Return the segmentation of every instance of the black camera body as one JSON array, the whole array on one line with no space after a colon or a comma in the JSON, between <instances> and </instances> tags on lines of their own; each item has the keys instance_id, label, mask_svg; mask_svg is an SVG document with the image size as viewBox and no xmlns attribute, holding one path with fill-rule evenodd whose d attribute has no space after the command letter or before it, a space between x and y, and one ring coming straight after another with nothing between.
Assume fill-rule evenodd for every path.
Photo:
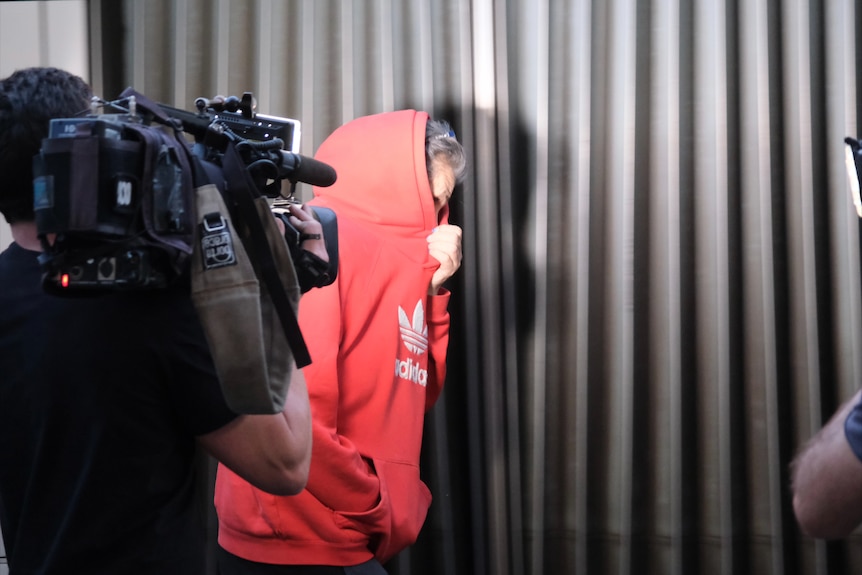
<instances>
[{"instance_id":1,"label":"black camera body","mask_svg":"<svg viewBox=\"0 0 862 575\"><path fill-rule=\"evenodd\" d=\"M336 180L333 168L297 153L301 126L297 120L253 114L251 93L212 107L201 97L196 102L197 112L189 112L150 102L144 97L128 90L112 105L122 112L51 120L50 131L34 161L34 207L37 227L43 246L44 290L57 294L94 293L116 290L164 288L186 272L192 251L195 222L194 189L204 181L224 190L223 154L229 145L238 152L255 194L282 200L282 181L289 181L291 199L297 182L328 186ZM330 262L315 261L304 256L296 230L287 224L285 237L299 278L305 278L303 291L333 282L337 268L337 225L334 212L318 207L314 213L323 225Z\"/></svg>"},{"instance_id":2,"label":"black camera body","mask_svg":"<svg viewBox=\"0 0 862 575\"><path fill-rule=\"evenodd\" d=\"M53 279L59 288L66 289L73 287L89 289L98 289L110 284L118 288L139 289L165 286L168 282L163 270L168 263L155 251L139 248L130 248L112 252L108 255L83 257L63 270Z\"/></svg>"}]
</instances>

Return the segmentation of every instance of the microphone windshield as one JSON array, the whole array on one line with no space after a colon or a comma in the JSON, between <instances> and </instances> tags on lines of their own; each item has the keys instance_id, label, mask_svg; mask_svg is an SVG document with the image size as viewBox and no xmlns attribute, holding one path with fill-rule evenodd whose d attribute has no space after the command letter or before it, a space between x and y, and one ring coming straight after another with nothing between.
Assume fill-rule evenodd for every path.
<instances>
[{"instance_id":1,"label":"microphone windshield","mask_svg":"<svg viewBox=\"0 0 862 575\"><path fill-rule=\"evenodd\" d=\"M287 171L289 179L309 184L320 187L328 187L335 183L337 176L335 169L330 165L306 156L283 151L282 154L284 158L283 165Z\"/></svg>"}]
</instances>

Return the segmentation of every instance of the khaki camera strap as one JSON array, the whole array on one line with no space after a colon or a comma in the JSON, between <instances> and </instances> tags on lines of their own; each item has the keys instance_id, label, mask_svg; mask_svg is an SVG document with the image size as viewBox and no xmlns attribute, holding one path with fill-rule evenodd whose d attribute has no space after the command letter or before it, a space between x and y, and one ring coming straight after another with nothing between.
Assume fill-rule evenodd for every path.
<instances>
[{"instance_id":1,"label":"khaki camera strap","mask_svg":"<svg viewBox=\"0 0 862 575\"><path fill-rule=\"evenodd\" d=\"M308 351L299 329L296 312L300 296L300 287L286 243L276 225L265 197L255 197L236 149L231 144L223 156L224 194L213 184L200 185L195 189L197 222L192 261L192 298L205 332L226 401L237 413L279 413L284 406L294 362L300 368L311 363ZM204 169L194 159L197 174Z\"/></svg>"},{"instance_id":2,"label":"khaki camera strap","mask_svg":"<svg viewBox=\"0 0 862 575\"><path fill-rule=\"evenodd\" d=\"M247 227L249 233L246 248L250 253L258 278L262 279L282 326L297 366L301 368L310 364L311 360L298 324L296 309L301 291L290 253L284 238L277 226L266 197L252 194L254 187L235 147L231 143L224 154L223 165L227 186L226 192L235 203L239 221ZM286 286L290 286L292 294L288 294Z\"/></svg>"}]
</instances>

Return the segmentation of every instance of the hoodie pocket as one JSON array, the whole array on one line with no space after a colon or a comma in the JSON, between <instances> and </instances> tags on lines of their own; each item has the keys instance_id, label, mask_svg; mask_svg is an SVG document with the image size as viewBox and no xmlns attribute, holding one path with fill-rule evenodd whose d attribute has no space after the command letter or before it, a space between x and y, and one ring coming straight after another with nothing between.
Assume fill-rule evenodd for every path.
<instances>
[{"instance_id":1,"label":"hoodie pocket","mask_svg":"<svg viewBox=\"0 0 862 575\"><path fill-rule=\"evenodd\" d=\"M335 512L336 520L342 529L355 529L365 532L370 538L369 546L379 561L384 562L405 548L414 543L424 523L432 499L430 491L420 478L418 466L405 463L372 459L380 482L380 500L374 508L364 512Z\"/></svg>"}]
</instances>

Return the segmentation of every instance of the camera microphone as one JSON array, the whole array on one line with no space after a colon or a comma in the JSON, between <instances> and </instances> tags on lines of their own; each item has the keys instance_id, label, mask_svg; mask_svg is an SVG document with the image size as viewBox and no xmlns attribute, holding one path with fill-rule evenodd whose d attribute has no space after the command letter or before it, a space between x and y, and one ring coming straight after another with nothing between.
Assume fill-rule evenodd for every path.
<instances>
[{"instance_id":1,"label":"camera microphone","mask_svg":"<svg viewBox=\"0 0 862 575\"><path fill-rule=\"evenodd\" d=\"M281 150L282 163L281 167L287 174L287 179L301 182L320 187L328 187L335 183L337 175L333 167L325 163L306 156Z\"/></svg>"}]
</instances>

